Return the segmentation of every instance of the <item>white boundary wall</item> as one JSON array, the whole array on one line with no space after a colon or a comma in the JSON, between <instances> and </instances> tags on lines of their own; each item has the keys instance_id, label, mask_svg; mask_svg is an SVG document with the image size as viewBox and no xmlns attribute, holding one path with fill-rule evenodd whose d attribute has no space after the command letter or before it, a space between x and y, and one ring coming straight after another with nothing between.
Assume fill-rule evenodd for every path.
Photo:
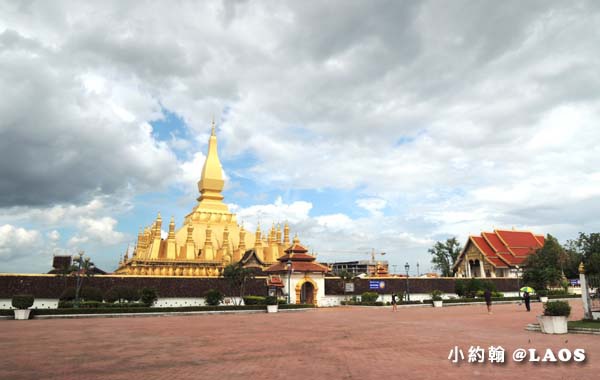
<instances>
[{"instance_id":1,"label":"white boundary wall","mask_svg":"<svg viewBox=\"0 0 600 380\"><path fill-rule=\"evenodd\" d=\"M30 308L35 309L54 309L58 308L58 304L59 300L57 299L40 298L34 300L34 305ZM12 309L12 299L0 299L0 309Z\"/></svg>"}]
</instances>

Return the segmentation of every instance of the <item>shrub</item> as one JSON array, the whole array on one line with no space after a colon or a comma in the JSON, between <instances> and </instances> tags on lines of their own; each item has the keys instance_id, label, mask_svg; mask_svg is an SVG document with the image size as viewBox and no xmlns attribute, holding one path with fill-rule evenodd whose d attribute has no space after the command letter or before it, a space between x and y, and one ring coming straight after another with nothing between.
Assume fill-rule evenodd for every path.
<instances>
[{"instance_id":1,"label":"shrub","mask_svg":"<svg viewBox=\"0 0 600 380\"><path fill-rule=\"evenodd\" d=\"M151 288L143 288L140 293L140 298L143 304L149 307L150 307L155 303L158 298L157 291Z\"/></svg>"},{"instance_id":2,"label":"shrub","mask_svg":"<svg viewBox=\"0 0 600 380\"><path fill-rule=\"evenodd\" d=\"M363 292L361 296L361 303L372 303L376 302L376 301L379 296L377 293L373 292Z\"/></svg>"},{"instance_id":3,"label":"shrub","mask_svg":"<svg viewBox=\"0 0 600 380\"><path fill-rule=\"evenodd\" d=\"M95 301L100 302L103 300L103 296L101 291L97 288L93 287L83 287L80 291L80 298L86 301Z\"/></svg>"},{"instance_id":4,"label":"shrub","mask_svg":"<svg viewBox=\"0 0 600 380\"><path fill-rule=\"evenodd\" d=\"M75 288L73 287L67 287L69 288L65 288L59 297L59 300L62 301L71 301L75 299Z\"/></svg>"},{"instance_id":5,"label":"shrub","mask_svg":"<svg viewBox=\"0 0 600 380\"><path fill-rule=\"evenodd\" d=\"M265 297L261 296L245 296L244 298L243 296L244 304L247 305L264 305L265 303Z\"/></svg>"},{"instance_id":6,"label":"shrub","mask_svg":"<svg viewBox=\"0 0 600 380\"><path fill-rule=\"evenodd\" d=\"M280 305L284 305L287 304L287 299L283 298L279 298L278 300L278 304Z\"/></svg>"},{"instance_id":7,"label":"shrub","mask_svg":"<svg viewBox=\"0 0 600 380\"><path fill-rule=\"evenodd\" d=\"M436 289L431 292L431 299L434 301L440 301L442 300L442 296L443 292L439 290Z\"/></svg>"},{"instance_id":8,"label":"shrub","mask_svg":"<svg viewBox=\"0 0 600 380\"><path fill-rule=\"evenodd\" d=\"M206 303L211 306L217 306L222 302L224 297L223 296L218 290L217 290L212 289L207 291L205 295Z\"/></svg>"},{"instance_id":9,"label":"shrub","mask_svg":"<svg viewBox=\"0 0 600 380\"><path fill-rule=\"evenodd\" d=\"M103 303L99 301L82 301L84 302L80 302L79 307L82 308L97 308L102 307Z\"/></svg>"},{"instance_id":10,"label":"shrub","mask_svg":"<svg viewBox=\"0 0 600 380\"><path fill-rule=\"evenodd\" d=\"M494 283L490 281L482 280L475 278L469 279L463 279L455 281L455 292L459 297L472 298L481 294L480 296L483 296L483 292L488 289L492 292L496 291L496 287Z\"/></svg>"},{"instance_id":11,"label":"shrub","mask_svg":"<svg viewBox=\"0 0 600 380\"><path fill-rule=\"evenodd\" d=\"M539 298L540 297L544 297L548 296L548 290L544 289L541 289L536 292Z\"/></svg>"},{"instance_id":12,"label":"shrub","mask_svg":"<svg viewBox=\"0 0 600 380\"><path fill-rule=\"evenodd\" d=\"M12 299L12 306L17 309L27 309L32 306L34 302L34 298L33 295L30 295L24 294L22 295L14 295Z\"/></svg>"},{"instance_id":13,"label":"shrub","mask_svg":"<svg viewBox=\"0 0 600 380\"><path fill-rule=\"evenodd\" d=\"M504 294L500 292L494 291L492 291L491 296L492 294L492 298L503 298L504 296Z\"/></svg>"},{"instance_id":14,"label":"shrub","mask_svg":"<svg viewBox=\"0 0 600 380\"><path fill-rule=\"evenodd\" d=\"M139 293L134 289L130 287L121 286L117 286L110 289L105 293L103 298L106 302L113 303L118 301L119 303L137 301L140 297Z\"/></svg>"},{"instance_id":15,"label":"shrub","mask_svg":"<svg viewBox=\"0 0 600 380\"><path fill-rule=\"evenodd\" d=\"M550 295L568 295L568 291L566 291L562 289L554 289L547 291L547 294Z\"/></svg>"},{"instance_id":16,"label":"shrub","mask_svg":"<svg viewBox=\"0 0 600 380\"><path fill-rule=\"evenodd\" d=\"M571 308L567 301L553 301L547 302L544 306L544 316L563 316L567 317L570 316Z\"/></svg>"},{"instance_id":17,"label":"shrub","mask_svg":"<svg viewBox=\"0 0 600 380\"><path fill-rule=\"evenodd\" d=\"M384 306L384 303L381 301L377 301L373 304L376 306Z\"/></svg>"},{"instance_id":18,"label":"shrub","mask_svg":"<svg viewBox=\"0 0 600 380\"><path fill-rule=\"evenodd\" d=\"M265 304L268 305L276 305L278 304L277 297L273 296L269 296L265 297Z\"/></svg>"}]
</instances>

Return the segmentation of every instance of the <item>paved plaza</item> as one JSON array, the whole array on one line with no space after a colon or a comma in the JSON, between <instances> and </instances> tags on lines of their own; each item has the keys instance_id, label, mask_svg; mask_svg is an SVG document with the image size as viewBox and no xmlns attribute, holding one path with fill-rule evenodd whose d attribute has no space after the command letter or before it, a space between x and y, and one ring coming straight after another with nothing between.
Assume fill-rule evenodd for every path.
<instances>
[{"instance_id":1,"label":"paved plaza","mask_svg":"<svg viewBox=\"0 0 600 380\"><path fill-rule=\"evenodd\" d=\"M494 306L493 315L488 315L482 305L433 308L401 308L394 314L390 308L369 308L351 307L271 314L242 314L153 317L0 321L0 379L210 379L471 379L507 379L516 377L536 379L593 379L600 373L600 336L572 334L557 336L525 331L526 324L535 322L535 316L541 314L542 305L535 303L530 314L524 311L524 307L513 304ZM584 348L588 359L583 363L514 363L510 355L517 348L534 348L539 351ZM506 364L472 364L466 362L469 347L478 345L487 349L490 345L503 347L506 351ZM458 364L451 363L447 356L455 345L465 352L465 360ZM581 319L581 301L572 301L573 313L571 319Z\"/></svg>"}]
</instances>

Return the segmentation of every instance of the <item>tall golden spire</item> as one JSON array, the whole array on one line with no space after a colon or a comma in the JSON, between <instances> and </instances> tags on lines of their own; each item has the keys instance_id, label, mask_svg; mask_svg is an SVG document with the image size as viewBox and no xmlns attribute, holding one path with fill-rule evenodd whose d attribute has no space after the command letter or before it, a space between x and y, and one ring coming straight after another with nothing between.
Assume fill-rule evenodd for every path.
<instances>
[{"instance_id":1,"label":"tall golden spire","mask_svg":"<svg viewBox=\"0 0 600 380\"><path fill-rule=\"evenodd\" d=\"M198 183L198 187L200 194L198 198L199 203L199 207L211 210L222 211L228 212L228 208L222 201L224 197L221 193L224 186L224 182L222 172L222 167L218 156L217 141L214 119L212 123L211 133L208 144L208 150L205 162L203 167L200 181Z\"/></svg>"}]
</instances>

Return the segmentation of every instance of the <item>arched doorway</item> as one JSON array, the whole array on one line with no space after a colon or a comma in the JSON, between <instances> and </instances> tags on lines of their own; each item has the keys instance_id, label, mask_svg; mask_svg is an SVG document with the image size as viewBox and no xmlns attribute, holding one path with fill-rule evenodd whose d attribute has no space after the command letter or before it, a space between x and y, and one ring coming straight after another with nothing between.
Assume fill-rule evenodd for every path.
<instances>
[{"instance_id":1,"label":"arched doorway","mask_svg":"<svg viewBox=\"0 0 600 380\"><path fill-rule=\"evenodd\" d=\"M295 288L296 292L296 303L298 304L300 303L316 305L318 304L317 300L318 288L316 283L310 278L305 278L297 283Z\"/></svg>"},{"instance_id":2,"label":"arched doorway","mask_svg":"<svg viewBox=\"0 0 600 380\"><path fill-rule=\"evenodd\" d=\"M306 282L302 285L300 295L300 302L303 304L314 304L314 287L311 282Z\"/></svg>"}]
</instances>

